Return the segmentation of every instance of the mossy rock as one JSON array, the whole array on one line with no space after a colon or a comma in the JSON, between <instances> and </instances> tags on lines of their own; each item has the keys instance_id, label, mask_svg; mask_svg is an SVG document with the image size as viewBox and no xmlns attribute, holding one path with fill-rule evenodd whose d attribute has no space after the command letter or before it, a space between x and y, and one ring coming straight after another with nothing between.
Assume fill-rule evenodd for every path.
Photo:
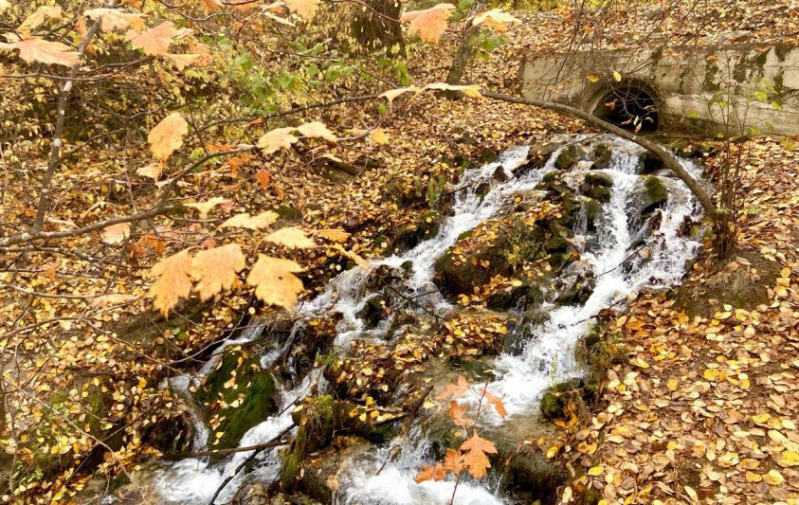
<instances>
[{"instance_id":1,"label":"mossy rock","mask_svg":"<svg viewBox=\"0 0 799 505\"><path fill-rule=\"evenodd\" d=\"M612 156L613 152L611 147L606 144L600 144L596 146L594 152L595 160L591 168L596 170L609 168L611 166Z\"/></svg>"},{"instance_id":2,"label":"mossy rock","mask_svg":"<svg viewBox=\"0 0 799 505\"><path fill-rule=\"evenodd\" d=\"M564 148L558 156L555 162L555 167L559 170L568 170L574 166L577 162L589 160L589 158L583 147L575 143Z\"/></svg>"},{"instance_id":3,"label":"mossy rock","mask_svg":"<svg viewBox=\"0 0 799 505\"><path fill-rule=\"evenodd\" d=\"M611 176L605 173L597 172L591 172L586 175L580 187L580 192L584 195L589 197L597 201L605 203L609 201L611 197L610 189L613 185L613 180Z\"/></svg>"},{"instance_id":4,"label":"mossy rock","mask_svg":"<svg viewBox=\"0 0 799 505\"><path fill-rule=\"evenodd\" d=\"M417 223L401 229L396 234L393 241L394 248L394 252L407 250L413 248L423 241L430 239L436 236L440 230L441 216L437 211L428 211L421 214Z\"/></svg>"},{"instance_id":5,"label":"mossy rock","mask_svg":"<svg viewBox=\"0 0 799 505\"><path fill-rule=\"evenodd\" d=\"M639 174L652 174L666 167L665 164L660 157L650 151L646 151L639 156L639 160L637 170Z\"/></svg>"},{"instance_id":6,"label":"mossy rock","mask_svg":"<svg viewBox=\"0 0 799 505\"><path fill-rule=\"evenodd\" d=\"M539 143L531 146L528 151L528 158L526 162L514 170L514 177L522 177L531 171L543 168L547 163L550 158L560 147L563 143Z\"/></svg>"},{"instance_id":7,"label":"mossy rock","mask_svg":"<svg viewBox=\"0 0 799 505\"><path fill-rule=\"evenodd\" d=\"M393 241L389 237L385 235L380 235L374 240L370 246L370 249L377 254L384 256L390 256L394 254L395 249L393 245Z\"/></svg>"},{"instance_id":8,"label":"mossy rock","mask_svg":"<svg viewBox=\"0 0 799 505\"><path fill-rule=\"evenodd\" d=\"M645 189L645 198L643 207L641 213L642 216L647 216L659 208L663 207L668 200L669 196L667 189L660 178L655 176L649 176L644 183Z\"/></svg>"},{"instance_id":9,"label":"mossy rock","mask_svg":"<svg viewBox=\"0 0 799 505\"><path fill-rule=\"evenodd\" d=\"M213 440L211 448L216 449L235 447L247 431L277 411L275 397L277 393L273 377L269 372L261 368L258 358L250 355L241 347L230 347L225 349L216 369L208 375L205 381L195 394L195 398L199 405L203 405L210 416L216 416L220 421L214 432L221 432L222 436Z\"/></svg>"},{"instance_id":10,"label":"mossy rock","mask_svg":"<svg viewBox=\"0 0 799 505\"><path fill-rule=\"evenodd\" d=\"M546 421L551 421L559 419L564 419L568 417L567 409L569 406L569 402L581 398L582 379L572 379L558 384L550 388L543 396L539 406L542 419Z\"/></svg>"},{"instance_id":11,"label":"mossy rock","mask_svg":"<svg viewBox=\"0 0 799 505\"><path fill-rule=\"evenodd\" d=\"M529 333L530 328L542 325L550 320L550 314L548 310L541 309L540 307L532 307L524 312L520 321L516 320L507 324L507 332L502 345L503 352L513 355L518 355L522 353L527 343L531 336Z\"/></svg>"},{"instance_id":12,"label":"mossy rock","mask_svg":"<svg viewBox=\"0 0 799 505\"><path fill-rule=\"evenodd\" d=\"M513 268L508 260L506 252L511 247L508 236L498 237L497 242L485 246L465 257L462 261L456 262L451 251L443 255L436 263L436 283L443 292L450 295L469 294L473 293L475 288L488 283L494 275L508 275L512 273Z\"/></svg>"}]
</instances>

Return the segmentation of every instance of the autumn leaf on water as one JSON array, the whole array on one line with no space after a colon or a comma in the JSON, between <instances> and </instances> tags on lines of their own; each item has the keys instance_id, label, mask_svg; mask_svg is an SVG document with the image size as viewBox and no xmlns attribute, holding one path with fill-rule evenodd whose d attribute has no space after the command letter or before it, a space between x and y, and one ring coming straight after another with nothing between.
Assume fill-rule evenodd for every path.
<instances>
[{"instance_id":1,"label":"autumn leaf on water","mask_svg":"<svg viewBox=\"0 0 799 505\"><path fill-rule=\"evenodd\" d=\"M130 28L139 31L144 31L146 28L141 14L126 13L117 9L105 8L89 9L83 13L85 16L92 20L100 19L100 27L103 32L123 31Z\"/></svg>"},{"instance_id":2,"label":"autumn leaf on water","mask_svg":"<svg viewBox=\"0 0 799 505\"><path fill-rule=\"evenodd\" d=\"M441 463L437 463L432 466L428 465L423 467L417 474L414 480L417 484L426 481L441 481L449 474Z\"/></svg>"},{"instance_id":3,"label":"autumn leaf on water","mask_svg":"<svg viewBox=\"0 0 799 505\"><path fill-rule=\"evenodd\" d=\"M351 234L343 230L339 229L322 229L315 232L318 235L332 242L344 243L350 238Z\"/></svg>"},{"instance_id":4,"label":"autumn leaf on water","mask_svg":"<svg viewBox=\"0 0 799 505\"><path fill-rule=\"evenodd\" d=\"M320 0L285 0L285 3L290 12L294 13L306 20L312 20L319 6Z\"/></svg>"},{"instance_id":5,"label":"autumn leaf on water","mask_svg":"<svg viewBox=\"0 0 799 505\"><path fill-rule=\"evenodd\" d=\"M265 228L276 222L278 218L278 214L272 211L266 211L255 216L251 216L247 213L238 214L233 216L220 225L219 228L237 227L255 230Z\"/></svg>"},{"instance_id":6,"label":"autumn leaf on water","mask_svg":"<svg viewBox=\"0 0 799 505\"><path fill-rule=\"evenodd\" d=\"M320 138L332 142L336 142L337 140L336 136L322 123L317 121L313 121L302 125L296 128L297 132L306 137L313 138Z\"/></svg>"},{"instance_id":7,"label":"autumn leaf on water","mask_svg":"<svg viewBox=\"0 0 799 505\"><path fill-rule=\"evenodd\" d=\"M450 406L448 410L448 414L454 424L458 426L465 427L471 424L472 420L464 416L467 411L466 407L462 407L457 401L453 400L450 402Z\"/></svg>"},{"instance_id":8,"label":"autumn leaf on water","mask_svg":"<svg viewBox=\"0 0 799 505\"><path fill-rule=\"evenodd\" d=\"M206 218L209 212L219 205L232 203L231 200L225 198L219 197L214 197L204 202L188 203L182 204L186 207L191 208L198 210L202 219Z\"/></svg>"},{"instance_id":9,"label":"autumn leaf on water","mask_svg":"<svg viewBox=\"0 0 799 505\"><path fill-rule=\"evenodd\" d=\"M272 130L261 137L258 142L257 146L263 150L264 154L270 155L282 149L290 149L292 144L296 143L299 139L292 133L297 129L289 127Z\"/></svg>"},{"instance_id":10,"label":"autumn leaf on water","mask_svg":"<svg viewBox=\"0 0 799 505\"><path fill-rule=\"evenodd\" d=\"M119 243L127 239L130 233L130 223L118 223L104 228L101 235L104 243L111 244Z\"/></svg>"},{"instance_id":11,"label":"autumn leaf on water","mask_svg":"<svg viewBox=\"0 0 799 505\"><path fill-rule=\"evenodd\" d=\"M467 97L478 98L482 97L479 87L476 85L452 85L444 83L432 83L424 87L424 89L441 90L458 91L464 93Z\"/></svg>"},{"instance_id":12,"label":"autumn leaf on water","mask_svg":"<svg viewBox=\"0 0 799 505\"><path fill-rule=\"evenodd\" d=\"M38 39L27 39L12 44L0 43L0 50L19 50L19 55L22 60L29 64L36 62L48 65L52 64L71 67L80 63L81 56L79 52L71 51L69 46L59 42L55 42Z\"/></svg>"},{"instance_id":13,"label":"autumn leaf on water","mask_svg":"<svg viewBox=\"0 0 799 505\"><path fill-rule=\"evenodd\" d=\"M256 288L255 293L257 297L266 303L283 307L290 310L296 305L299 294L304 290L302 281L293 274L305 271L300 265L293 261L259 254L258 260L247 278L247 283Z\"/></svg>"},{"instance_id":14,"label":"autumn leaf on water","mask_svg":"<svg viewBox=\"0 0 799 505\"><path fill-rule=\"evenodd\" d=\"M500 398L495 396L486 390L484 393L484 397L487 402L494 407L495 411L503 418L507 417L507 412Z\"/></svg>"},{"instance_id":15,"label":"autumn leaf on water","mask_svg":"<svg viewBox=\"0 0 799 505\"><path fill-rule=\"evenodd\" d=\"M133 49L142 49L146 55L164 55L168 53L169 47L172 44L174 37L179 34L174 25L171 21L165 21L159 25L146 31L142 31L131 29L126 35L127 40L131 42Z\"/></svg>"},{"instance_id":16,"label":"autumn leaf on water","mask_svg":"<svg viewBox=\"0 0 799 505\"><path fill-rule=\"evenodd\" d=\"M425 10L410 11L403 14L401 18L402 22L410 21L408 33L410 35L418 34L423 41L429 42L434 44L438 43L442 34L446 31L447 25L447 20L453 15L456 8L453 4L443 3Z\"/></svg>"},{"instance_id":17,"label":"autumn leaf on water","mask_svg":"<svg viewBox=\"0 0 799 505\"><path fill-rule=\"evenodd\" d=\"M200 251L194 256L192 277L197 281L196 289L199 293L202 301L207 300L224 289L228 289L232 287L237 277L237 273L246 267L245 257L242 252L241 247L237 244L228 244L211 249Z\"/></svg>"},{"instance_id":18,"label":"autumn leaf on water","mask_svg":"<svg viewBox=\"0 0 799 505\"><path fill-rule=\"evenodd\" d=\"M187 249L161 260L152 267L151 273L157 280L151 285L148 295L153 301L154 306L166 316L170 310L177 304L180 299L188 297L191 291L193 262L190 253Z\"/></svg>"},{"instance_id":19,"label":"autumn leaf on water","mask_svg":"<svg viewBox=\"0 0 799 505\"><path fill-rule=\"evenodd\" d=\"M459 375L457 380L457 384L448 384L444 392L440 394L437 398L440 399L444 399L450 396L454 399L462 398L469 390L469 385L464 376Z\"/></svg>"},{"instance_id":20,"label":"autumn leaf on water","mask_svg":"<svg viewBox=\"0 0 799 505\"><path fill-rule=\"evenodd\" d=\"M500 9L492 9L475 16L472 23L475 26L482 25L499 33L505 32L508 28L508 24L517 24L521 22L519 19Z\"/></svg>"},{"instance_id":21,"label":"autumn leaf on water","mask_svg":"<svg viewBox=\"0 0 799 505\"><path fill-rule=\"evenodd\" d=\"M463 461L468 470L468 474L477 479L482 479L486 474L486 470L492 466L486 454L496 454L497 451L493 442L480 437L475 433L472 437L464 442L460 447L460 451L468 451L464 457Z\"/></svg>"},{"instance_id":22,"label":"autumn leaf on water","mask_svg":"<svg viewBox=\"0 0 799 505\"><path fill-rule=\"evenodd\" d=\"M183 139L188 132L188 124L180 112L174 112L165 118L151 130L148 136L148 141L152 154L157 160L164 161L176 150L180 148L183 144Z\"/></svg>"},{"instance_id":23,"label":"autumn leaf on water","mask_svg":"<svg viewBox=\"0 0 799 505\"><path fill-rule=\"evenodd\" d=\"M306 233L302 229L294 227L284 227L272 233L265 238L266 241L291 248L312 248L316 246L313 240L307 237Z\"/></svg>"}]
</instances>

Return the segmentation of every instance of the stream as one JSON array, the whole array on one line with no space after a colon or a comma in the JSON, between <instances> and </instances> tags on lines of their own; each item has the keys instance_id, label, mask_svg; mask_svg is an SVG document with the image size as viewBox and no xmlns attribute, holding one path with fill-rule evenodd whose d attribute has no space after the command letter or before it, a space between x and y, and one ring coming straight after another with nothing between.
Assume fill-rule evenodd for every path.
<instances>
[{"instance_id":1,"label":"stream","mask_svg":"<svg viewBox=\"0 0 799 505\"><path fill-rule=\"evenodd\" d=\"M514 423L514 417L536 413L542 393L557 382L584 374L574 355L579 339L588 332L592 319L601 309L622 304L644 287L668 287L680 282L687 262L697 254L700 243L680 232L686 217L694 218L701 212L687 187L675 178L661 176L669 198L657 211L660 219L641 222L630 219L630 211L643 185L639 162L642 151L637 145L605 135L586 140L572 136L554 140L611 145L612 155L607 169L592 169L592 161L580 161L563 176L569 184L578 185L587 172L600 173L612 179L609 201L603 205L599 224L589 233L583 217L574 225L572 242L580 251L580 260L559 275L574 276L576 269L596 280L588 299L573 305L554 304L551 292L541 308L549 314L549 321L523 327L524 346L517 352L504 352L493 358L494 379L488 389L501 398L510 417L503 422ZM519 145L507 149L496 162L465 171L456 187L452 211L442 222L438 234L401 254L369 261L371 269L354 267L333 278L321 294L297 307L299 320L338 315L334 346L345 349L353 339L383 338L391 322L384 320L370 328L359 315L369 299L376 295L365 288L370 270L383 266L405 269L404 286L424 312L446 316L454 307L436 288L434 281L436 262L468 231L507 210L516 195L534 190L546 174L553 171L562 147L554 151L544 166L516 176L514 172L527 161L529 145ZM336 504L449 504L455 481L415 483L413 479L422 466L433 463L432 450L420 429L412 428L406 436L372 449L343 465L337 476L338 488L333 499ZM211 465L206 459L187 459L159 467L151 482L166 503L207 504L222 482L252 454L241 451ZM328 387L318 367L299 380L297 386L280 391L279 413L248 430L240 442L241 447L266 442L292 425L290 404L308 394L315 382L320 394ZM262 452L255 458L254 471L239 474L225 486L215 503L227 503L247 479L269 484L280 472L279 448ZM461 481L454 503L461 505L514 503L504 494L496 477L479 482ZM209 431L195 415L195 452L208 447ZM268 369L285 349L275 348L261 356L261 365ZM197 377L180 376L170 380L171 386L184 392ZM259 337L258 325L227 344L240 344ZM631 257L644 245L650 251L645 261ZM503 421L491 411L482 422L497 425ZM216 364L212 359L197 376L207 375ZM698 179L699 171L690 161L683 164ZM485 182L493 183L487 193L480 194L477 188ZM293 345L296 326L282 347ZM504 171L504 177L497 179L497 170Z\"/></svg>"}]
</instances>

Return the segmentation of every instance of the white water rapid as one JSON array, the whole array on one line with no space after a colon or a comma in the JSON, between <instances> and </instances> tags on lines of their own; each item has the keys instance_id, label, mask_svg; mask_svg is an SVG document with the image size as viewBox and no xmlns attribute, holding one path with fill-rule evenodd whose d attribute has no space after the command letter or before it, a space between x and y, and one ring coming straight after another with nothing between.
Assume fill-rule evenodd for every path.
<instances>
[{"instance_id":1,"label":"white water rapid","mask_svg":"<svg viewBox=\"0 0 799 505\"><path fill-rule=\"evenodd\" d=\"M669 194L668 202L659 210L660 218L642 239L646 224L629 219L637 195L641 194L644 180L637 172L641 150L636 145L606 135L592 141L613 146L609 168L591 171L591 162L581 162L566 175L577 186L587 171L605 174L613 180L610 201L604 205L597 229L591 233L576 228L573 243L582 244L580 269L596 278L596 286L585 303L563 306L547 302L543 308L550 314L549 322L524 328L525 344L521 352L500 354L494 361L495 381L488 388L501 398L510 416L534 412L544 390L561 380L583 374L575 359L575 345L588 330L592 319L601 309L622 303L645 286L668 286L677 283L684 273L685 263L697 253L699 243L678 233L685 217L698 215L697 205L688 189L678 180L662 177ZM411 268L405 283L419 304L442 315L453 308L436 290L433 281L436 261L456 243L459 236L507 209L515 194L533 190L545 174L552 171L560 150L556 151L543 168L530 170L516 178L513 172L527 160L528 146L515 146L506 151L498 161L464 173L456 189L452 214L443 221L438 235L401 254L369 262L373 268L384 266ZM418 429L412 429L409 434L350 462L338 477L339 487L334 500L337 504L386 505L447 504L452 496L454 481L415 483L413 479L423 465L433 463L430 446ZM334 278L320 295L298 307L298 317L306 319L340 313L335 346L345 349L350 340L384 336L388 320L369 330L358 314L372 295L365 287L369 271L356 266ZM167 503L206 504L219 486L251 453L242 451L213 465L202 459L189 459L160 469L153 484ZM246 477L269 484L279 473L278 449L259 454L253 472L240 474L228 484L215 503L227 503ZM490 505L507 503L494 480L479 483L461 481L454 502L459 505ZM281 414L270 418L245 433L240 447L266 442L291 425L290 407ZM307 375L299 386L281 395L285 406L308 393L313 381L322 381L319 369ZM637 247L645 246L649 251L648 261L629 261ZM260 362L268 368L280 354L279 349L266 354ZM484 182L493 182L491 189L481 197L476 188ZM507 180L496 182L495 173L501 167ZM698 176L696 168L686 161L685 167ZM248 340L258 336L250 333L239 340ZM554 140L582 141L573 137ZM399 449L399 457L387 458ZM206 366L205 374L212 369L213 363ZM500 422L489 417L486 422Z\"/></svg>"}]
</instances>

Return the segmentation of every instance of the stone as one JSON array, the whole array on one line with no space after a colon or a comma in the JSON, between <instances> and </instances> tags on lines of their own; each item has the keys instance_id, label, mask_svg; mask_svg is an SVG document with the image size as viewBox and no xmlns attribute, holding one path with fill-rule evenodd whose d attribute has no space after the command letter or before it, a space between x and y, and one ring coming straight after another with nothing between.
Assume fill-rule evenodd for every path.
<instances>
[{"instance_id":1,"label":"stone","mask_svg":"<svg viewBox=\"0 0 799 505\"><path fill-rule=\"evenodd\" d=\"M612 148L606 144L600 144L596 146L594 152L595 160L590 169L598 170L602 169L606 169L610 167L612 159Z\"/></svg>"},{"instance_id":2,"label":"stone","mask_svg":"<svg viewBox=\"0 0 799 505\"><path fill-rule=\"evenodd\" d=\"M579 144L571 144L562 150L555 162L555 168L562 171L570 169L578 162L590 159L584 149Z\"/></svg>"}]
</instances>

